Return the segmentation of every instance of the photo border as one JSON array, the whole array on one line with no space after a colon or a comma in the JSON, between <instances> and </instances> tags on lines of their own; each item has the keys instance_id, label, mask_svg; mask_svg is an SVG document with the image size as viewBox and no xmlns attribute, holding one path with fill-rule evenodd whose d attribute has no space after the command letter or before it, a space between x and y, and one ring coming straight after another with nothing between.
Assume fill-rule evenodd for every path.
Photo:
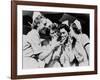
<instances>
[{"instance_id":1,"label":"photo border","mask_svg":"<svg viewBox=\"0 0 100 80\"><path fill-rule=\"evenodd\" d=\"M35 78L50 77L54 77L67 76L82 75L98 74L97 73L97 6L95 5L87 5L75 4L71 4L57 3L41 2L25 1L17 1L13 0L12 2L11 0L11 78L14 79L20 79L31 78ZM56 73L40 74L36 74L32 75L34 74L28 75L17 75L17 5L27 5L40 6L55 7L59 7L70 8L74 8L89 9L94 9L94 71L90 71L78 72L74 72L60 73Z\"/></svg>"}]
</instances>

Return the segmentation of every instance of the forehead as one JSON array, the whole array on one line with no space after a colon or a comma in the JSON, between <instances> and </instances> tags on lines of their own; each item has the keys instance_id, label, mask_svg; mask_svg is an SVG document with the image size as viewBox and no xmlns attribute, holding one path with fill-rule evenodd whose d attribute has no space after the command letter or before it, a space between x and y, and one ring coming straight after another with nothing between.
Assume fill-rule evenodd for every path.
<instances>
[{"instance_id":1,"label":"forehead","mask_svg":"<svg viewBox=\"0 0 100 80\"><path fill-rule=\"evenodd\" d=\"M61 30L60 28L60 32L67 32L63 27Z\"/></svg>"},{"instance_id":2,"label":"forehead","mask_svg":"<svg viewBox=\"0 0 100 80\"><path fill-rule=\"evenodd\" d=\"M41 18L40 21L42 23L46 23L48 21L44 18Z\"/></svg>"}]
</instances>

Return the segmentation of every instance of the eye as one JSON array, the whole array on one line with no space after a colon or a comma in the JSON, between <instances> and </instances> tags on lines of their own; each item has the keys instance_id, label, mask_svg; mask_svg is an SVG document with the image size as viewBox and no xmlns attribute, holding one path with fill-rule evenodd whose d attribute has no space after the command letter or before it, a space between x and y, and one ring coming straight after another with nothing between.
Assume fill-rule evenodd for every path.
<instances>
[{"instance_id":1,"label":"eye","mask_svg":"<svg viewBox=\"0 0 100 80\"><path fill-rule=\"evenodd\" d=\"M44 26L48 25L46 24L48 23L44 23Z\"/></svg>"},{"instance_id":2,"label":"eye","mask_svg":"<svg viewBox=\"0 0 100 80\"><path fill-rule=\"evenodd\" d=\"M60 33L63 34L65 34L65 32Z\"/></svg>"},{"instance_id":3,"label":"eye","mask_svg":"<svg viewBox=\"0 0 100 80\"><path fill-rule=\"evenodd\" d=\"M38 25L41 23L38 21L37 24Z\"/></svg>"}]
</instances>

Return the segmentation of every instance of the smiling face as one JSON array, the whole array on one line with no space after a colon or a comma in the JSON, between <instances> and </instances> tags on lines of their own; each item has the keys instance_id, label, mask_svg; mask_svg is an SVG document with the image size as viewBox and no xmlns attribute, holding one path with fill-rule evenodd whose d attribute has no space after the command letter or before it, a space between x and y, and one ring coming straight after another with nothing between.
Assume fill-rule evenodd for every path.
<instances>
[{"instance_id":1,"label":"smiling face","mask_svg":"<svg viewBox=\"0 0 100 80\"><path fill-rule=\"evenodd\" d=\"M53 37L57 36L57 32L54 30L50 30L50 34L52 38Z\"/></svg>"},{"instance_id":2,"label":"smiling face","mask_svg":"<svg viewBox=\"0 0 100 80\"><path fill-rule=\"evenodd\" d=\"M41 18L37 25L39 30L40 30L45 27L48 28L49 28L49 26L53 23L51 21L46 18L42 18L42 20Z\"/></svg>"},{"instance_id":3,"label":"smiling face","mask_svg":"<svg viewBox=\"0 0 100 80\"><path fill-rule=\"evenodd\" d=\"M68 38L68 33L63 27L61 30L60 28L60 32L61 34L62 40L66 38L67 36Z\"/></svg>"},{"instance_id":4,"label":"smiling face","mask_svg":"<svg viewBox=\"0 0 100 80\"><path fill-rule=\"evenodd\" d=\"M37 25L39 30L46 26L47 23L45 18L44 18L40 20L39 21Z\"/></svg>"}]
</instances>

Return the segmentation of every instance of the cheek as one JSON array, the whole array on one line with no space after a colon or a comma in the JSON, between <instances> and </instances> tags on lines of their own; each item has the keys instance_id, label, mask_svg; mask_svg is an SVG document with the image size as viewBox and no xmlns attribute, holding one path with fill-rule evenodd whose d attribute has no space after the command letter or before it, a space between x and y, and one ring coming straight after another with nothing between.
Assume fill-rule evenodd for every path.
<instances>
[{"instance_id":1,"label":"cheek","mask_svg":"<svg viewBox=\"0 0 100 80\"><path fill-rule=\"evenodd\" d=\"M62 37L65 37L66 35L67 34L62 34Z\"/></svg>"},{"instance_id":2,"label":"cheek","mask_svg":"<svg viewBox=\"0 0 100 80\"><path fill-rule=\"evenodd\" d=\"M44 26L42 23L39 25L43 27Z\"/></svg>"},{"instance_id":3,"label":"cheek","mask_svg":"<svg viewBox=\"0 0 100 80\"><path fill-rule=\"evenodd\" d=\"M63 36L66 36L66 34L63 34Z\"/></svg>"},{"instance_id":4,"label":"cheek","mask_svg":"<svg viewBox=\"0 0 100 80\"><path fill-rule=\"evenodd\" d=\"M67 31L64 35L64 36L68 36L68 35Z\"/></svg>"},{"instance_id":5,"label":"cheek","mask_svg":"<svg viewBox=\"0 0 100 80\"><path fill-rule=\"evenodd\" d=\"M61 34L62 38L64 35L65 34Z\"/></svg>"}]
</instances>

